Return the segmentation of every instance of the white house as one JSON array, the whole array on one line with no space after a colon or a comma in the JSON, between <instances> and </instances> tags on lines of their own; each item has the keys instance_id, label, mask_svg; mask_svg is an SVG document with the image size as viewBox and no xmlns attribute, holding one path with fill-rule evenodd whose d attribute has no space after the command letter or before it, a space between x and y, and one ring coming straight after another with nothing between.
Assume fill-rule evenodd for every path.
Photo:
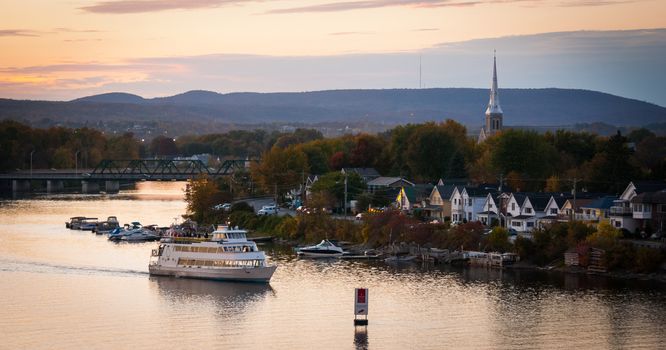
<instances>
[{"instance_id":1,"label":"white house","mask_svg":"<svg viewBox=\"0 0 666 350\"><path fill-rule=\"evenodd\" d=\"M506 218L507 216L507 228L512 228L520 232L530 232L534 230L537 218L534 206L528 195L521 193L512 193L508 200Z\"/></svg>"},{"instance_id":2,"label":"white house","mask_svg":"<svg viewBox=\"0 0 666 350\"><path fill-rule=\"evenodd\" d=\"M461 221L471 222L480 220L478 214L484 211L484 207L486 203L487 195L497 191L493 188L485 187L479 187L457 186L454 190L451 196L451 214L452 222Z\"/></svg>"},{"instance_id":3,"label":"white house","mask_svg":"<svg viewBox=\"0 0 666 350\"><path fill-rule=\"evenodd\" d=\"M499 214L500 212L498 195L490 193L488 193L485 201L483 205L482 211L477 214L478 219L486 226L490 226L494 220L499 220Z\"/></svg>"},{"instance_id":4,"label":"white house","mask_svg":"<svg viewBox=\"0 0 666 350\"><path fill-rule=\"evenodd\" d=\"M563 208L567 200L571 197L564 194L558 195L552 195L549 199L544 208L537 223L538 227L543 227L544 225L554 223L562 219L563 215Z\"/></svg>"}]
</instances>

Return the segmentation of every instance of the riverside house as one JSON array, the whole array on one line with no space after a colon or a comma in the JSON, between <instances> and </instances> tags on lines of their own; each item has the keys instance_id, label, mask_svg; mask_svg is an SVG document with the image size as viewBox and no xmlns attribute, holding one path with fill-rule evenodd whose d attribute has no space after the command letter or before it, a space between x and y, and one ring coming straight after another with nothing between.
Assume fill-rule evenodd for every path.
<instances>
[{"instance_id":1,"label":"riverside house","mask_svg":"<svg viewBox=\"0 0 666 350\"><path fill-rule=\"evenodd\" d=\"M451 205L451 217L452 222L465 222L480 221L478 214L484 211L488 193L498 193L496 186L483 184L476 187L466 186L456 186L453 191L450 199Z\"/></svg>"},{"instance_id":2,"label":"riverside house","mask_svg":"<svg viewBox=\"0 0 666 350\"><path fill-rule=\"evenodd\" d=\"M637 196L643 193L654 192L658 192L666 190L666 182L630 182L618 199L614 201L610 211L610 219L612 226L634 232L638 229L640 230L645 224L644 218L648 216L647 211L644 215L643 211L648 209L644 206L640 205L644 203L636 203L636 215L634 215L634 209L632 206L632 200ZM650 210L653 208L650 205Z\"/></svg>"}]
</instances>

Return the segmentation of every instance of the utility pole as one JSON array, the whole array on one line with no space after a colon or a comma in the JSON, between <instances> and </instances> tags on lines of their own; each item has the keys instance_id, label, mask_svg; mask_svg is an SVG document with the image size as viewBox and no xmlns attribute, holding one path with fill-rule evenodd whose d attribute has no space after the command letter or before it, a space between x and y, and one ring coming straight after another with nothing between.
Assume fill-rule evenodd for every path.
<instances>
[{"instance_id":1,"label":"utility pole","mask_svg":"<svg viewBox=\"0 0 666 350\"><path fill-rule=\"evenodd\" d=\"M75 153L75 175L78 175L78 156L80 152L78 149Z\"/></svg>"},{"instance_id":2,"label":"utility pole","mask_svg":"<svg viewBox=\"0 0 666 350\"><path fill-rule=\"evenodd\" d=\"M347 200L348 182L348 177L347 173L345 173L344 186L344 215L346 219L347 213Z\"/></svg>"},{"instance_id":3,"label":"utility pole","mask_svg":"<svg viewBox=\"0 0 666 350\"><path fill-rule=\"evenodd\" d=\"M30 153L30 175L32 179L33 173L33 155L35 152L35 150L32 150Z\"/></svg>"},{"instance_id":4,"label":"utility pole","mask_svg":"<svg viewBox=\"0 0 666 350\"><path fill-rule=\"evenodd\" d=\"M576 195L577 179L578 178L574 177L573 182L573 207L572 214L573 216L572 221L576 221Z\"/></svg>"}]
</instances>

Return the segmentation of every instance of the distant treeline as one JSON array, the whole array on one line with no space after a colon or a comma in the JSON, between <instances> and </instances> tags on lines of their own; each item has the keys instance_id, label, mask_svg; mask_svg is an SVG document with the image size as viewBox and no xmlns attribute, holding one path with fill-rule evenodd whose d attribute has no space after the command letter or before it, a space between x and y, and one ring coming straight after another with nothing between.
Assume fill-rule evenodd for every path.
<instances>
[{"instance_id":1,"label":"distant treeline","mask_svg":"<svg viewBox=\"0 0 666 350\"><path fill-rule=\"evenodd\" d=\"M147 157L191 156L195 154L208 153L221 158L262 158L252 170L253 180L271 194L277 189L283 194L298 185L309 174L323 174L346 167L374 167L384 176L401 176L417 182L433 182L439 179L466 178L479 183L496 183L501 179L514 190L537 190L558 191L569 190L576 178L579 190L619 192L632 180L664 180L666 176L666 137L660 137L646 129L637 129L626 135L618 133L610 137L568 130L540 133L527 130L506 130L480 144L468 136L467 128L454 121L448 120L441 123L410 124L396 127L378 135L363 134L324 138L320 132L309 129L297 129L290 133L236 130L225 133L175 137L158 136L149 142L142 142L131 134L109 135L89 128L71 129L59 127L36 129L14 121L0 121L0 170L27 169L32 151L34 168L73 168L77 150L79 167L93 167L103 158L120 159Z\"/></svg>"}]
</instances>

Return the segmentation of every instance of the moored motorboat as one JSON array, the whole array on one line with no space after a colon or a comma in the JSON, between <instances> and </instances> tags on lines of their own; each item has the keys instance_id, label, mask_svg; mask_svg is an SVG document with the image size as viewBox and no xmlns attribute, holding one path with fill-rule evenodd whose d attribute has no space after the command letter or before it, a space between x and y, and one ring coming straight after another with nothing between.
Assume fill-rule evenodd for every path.
<instances>
[{"instance_id":1,"label":"moored motorboat","mask_svg":"<svg viewBox=\"0 0 666 350\"><path fill-rule=\"evenodd\" d=\"M326 238L316 245L303 247L297 250L297 254L299 257L320 258L327 258L338 257L342 256L344 252L342 248L337 246L328 240Z\"/></svg>"},{"instance_id":2,"label":"moored motorboat","mask_svg":"<svg viewBox=\"0 0 666 350\"><path fill-rule=\"evenodd\" d=\"M106 221L102 221L98 223L97 227L92 230L97 234L108 234L112 232L114 230L119 227L119 223L116 217L114 216L109 216Z\"/></svg>"},{"instance_id":3,"label":"moored motorboat","mask_svg":"<svg viewBox=\"0 0 666 350\"><path fill-rule=\"evenodd\" d=\"M81 230L92 231L97 227L98 223L98 218L85 218L80 221L78 228L79 229Z\"/></svg>"},{"instance_id":4,"label":"moored motorboat","mask_svg":"<svg viewBox=\"0 0 666 350\"><path fill-rule=\"evenodd\" d=\"M66 228L71 229L79 229L80 224L83 219L85 219L87 218L82 216L79 216L75 217L71 217L69 222L66 222Z\"/></svg>"},{"instance_id":5,"label":"moored motorboat","mask_svg":"<svg viewBox=\"0 0 666 350\"><path fill-rule=\"evenodd\" d=\"M212 233L210 240L184 237L172 237L164 238L158 249L152 251L149 271L151 275L231 281L262 282L269 282L277 266L268 264L264 252L259 250L255 242L248 241L246 237L247 232L238 228L232 229L222 225Z\"/></svg>"}]
</instances>

